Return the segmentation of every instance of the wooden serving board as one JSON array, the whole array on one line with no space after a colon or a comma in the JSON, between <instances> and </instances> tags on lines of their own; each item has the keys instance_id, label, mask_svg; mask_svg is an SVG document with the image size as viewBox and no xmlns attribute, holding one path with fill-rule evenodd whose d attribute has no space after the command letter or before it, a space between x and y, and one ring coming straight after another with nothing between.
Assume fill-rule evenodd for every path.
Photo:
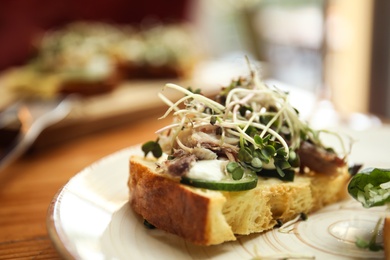
<instances>
[{"instance_id":1,"label":"wooden serving board","mask_svg":"<svg viewBox=\"0 0 390 260\"><path fill-rule=\"evenodd\" d=\"M192 89L200 88L203 94L210 97L214 97L221 89L222 86L227 86L233 78L246 75L249 73L247 66L240 63L212 62L206 62L198 65L194 70L190 78L186 79L133 80L124 82L109 93L80 99L76 100L69 115L62 121L45 129L35 142L32 148L35 150L60 143L80 136L84 136L99 131L127 124L136 124L139 119L147 117L155 117L155 121L164 114L168 107L158 96L159 91L174 102L184 96L183 93L170 89L164 89L165 84L172 83L179 85L185 88L192 87ZM0 88L0 110L16 98L7 93L5 88ZM8 139L10 135L0 134L0 143L4 143L2 139Z\"/></svg>"},{"instance_id":2,"label":"wooden serving board","mask_svg":"<svg viewBox=\"0 0 390 260\"><path fill-rule=\"evenodd\" d=\"M193 85L194 82L186 81L177 82L177 80L158 80L156 81L139 81L125 82L112 92L102 95L92 97L76 99L68 116L63 120L56 124L51 126L44 130L35 142L32 149L37 150L75 138L114 127L117 127L126 124L136 124L138 120L147 117L155 117L155 121L164 114L168 107L158 96L159 91L174 102L184 96L183 93L170 89L164 89L164 84L172 82L186 88ZM204 95L209 96L214 96L220 90L219 86L207 86L203 84L202 90Z\"/></svg>"}]
</instances>

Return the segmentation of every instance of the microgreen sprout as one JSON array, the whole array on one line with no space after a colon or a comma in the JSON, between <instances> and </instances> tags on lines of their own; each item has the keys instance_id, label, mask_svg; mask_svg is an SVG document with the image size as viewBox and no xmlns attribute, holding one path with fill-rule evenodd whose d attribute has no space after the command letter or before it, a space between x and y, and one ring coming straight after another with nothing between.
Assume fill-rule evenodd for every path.
<instances>
[{"instance_id":1,"label":"microgreen sprout","mask_svg":"<svg viewBox=\"0 0 390 260\"><path fill-rule=\"evenodd\" d=\"M227 147L226 140L238 144L238 148L235 152L224 155L237 163L235 170L227 171L231 173L248 170L267 177L275 177L285 180L293 181L295 171L300 165L300 158L296 151L300 146L301 142L308 140L312 143L322 147L319 137L319 132L313 130L303 121L299 117L298 111L289 102L289 94L275 87L264 84L259 78L255 70L252 70L250 77L240 77L232 81L230 85L222 90L214 101L201 94L200 90L187 89L174 84L166 84L165 88L172 89L180 92L185 95L174 103L160 92L159 96L169 107L161 119L171 114L174 116L174 122L170 125L165 127L156 133L169 144L164 146L163 151L169 154L175 147L179 147L185 151L192 151L192 148L186 148L187 141L180 140L188 137L181 134L185 129L202 132L206 127L213 127L214 131L213 137L218 140L220 147ZM152 142L146 151L159 152ZM236 178L240 175L235 174Z\"/></svg>"},{"instance_id":2,"label":"microgreen sprout","mask_svg":"<svg viewBox=\"0 0 390 260\"><path fill-rule=\"evenodd\" d=\"M371 251L378 251L383 250L383 245L377 243L377 237L379 233L380 227L383 221L383 219L381 218L379 218L373 231L373 233L372 237L368 240L361 238L362 237L357 237L357 239L355 243L357 247L365 249L369 249Z\"/></svg>"},{"instance_id":3,"label":"microgreen sprout","mask_svg":"<svg viewBox=\"0 0 390 260\"><path fill-rule=\"evenodd\" d=\"M235 180L239 180L243 177L244 173L244 171L243 169L238 163L234 162L229 162L226 167L226 170L230 173L231 173L233 179Z\"/></svg>"}]
</instances>

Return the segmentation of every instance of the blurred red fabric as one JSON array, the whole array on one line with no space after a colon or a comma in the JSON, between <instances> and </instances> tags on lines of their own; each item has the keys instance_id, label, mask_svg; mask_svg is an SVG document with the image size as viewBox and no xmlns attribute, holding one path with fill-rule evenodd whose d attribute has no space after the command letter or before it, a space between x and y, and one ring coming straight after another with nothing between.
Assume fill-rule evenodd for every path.
<instances>
[{"instance_id":1,"label":"blurred red fabric","mask_svg":"<svg viewBox=\"0 0 390 260\"><path fill-rule=\"evenodd\" d=\"M178 22L186 20L188 16L188 4L189 0L174 0L169 1L147 0L138 1L130 0L0 0L0 71L5 69L10 66L22 64L32 55L33 48L32 47L33 40L47 29L55 28L70 22L82 20L102 21L123 24L132 24L136 25L141 23L148 18L161 22Z\"/></svg>"}]
</instances>

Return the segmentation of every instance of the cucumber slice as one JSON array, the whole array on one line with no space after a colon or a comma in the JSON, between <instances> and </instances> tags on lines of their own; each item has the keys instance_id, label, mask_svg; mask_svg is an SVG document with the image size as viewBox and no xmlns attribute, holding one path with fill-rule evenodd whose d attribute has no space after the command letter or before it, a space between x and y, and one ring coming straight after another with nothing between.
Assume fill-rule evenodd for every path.
<instances>
[{"instance_id":1,"label":"cucumber slice","mask_svg":"<svg viewBox=\"0 0 390 260\"><path fill-rule=\"evenodd\" d=\"M190 178L183 176L180 183L195 187L208 189L212 190L231 191L241 191L253 189L257 186L258 176L254 173L247 173L239 180L234 180L231 178L227 178L219 181L215 181L200 179L196 179Z\"/></svg>"}]
</instances>

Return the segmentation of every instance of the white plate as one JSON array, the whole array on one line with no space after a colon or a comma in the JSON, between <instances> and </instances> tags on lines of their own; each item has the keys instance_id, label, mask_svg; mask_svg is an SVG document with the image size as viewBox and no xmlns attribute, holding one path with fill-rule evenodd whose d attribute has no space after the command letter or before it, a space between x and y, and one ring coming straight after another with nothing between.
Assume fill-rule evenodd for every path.
<instances>
[{"instance_id":1,"label":"white plate","mask_svg":"<svg viewBox=\"0 0 390 260\"><path fill-rule=\"evenodd\" d=\"M142 219L132 211L128 204L128 190L127 186L128 172L128 159L131 154L140 154L140 147L133 147L118 152L99 161L80 172L68 182L53 200L49 209L47 223L50 236L61 255L66 258L85 259L238 259L252 259L258 256L277 256L282 258L288 255L312 256L316 259L383 259L383 252L372 252L358 248L353 244L357 236L368 237L374 228L377 221L383 212L383 208L364 209L361 205L351 200L329 206L318 212L309 216L307 221L298 222L290 233L284 233L274 230L265 233L241 237L235 242L229 242L221 245L207 247L195 246L175 236L159 230L149 230L144 227Z\"/></svg>"}]
</instances>

